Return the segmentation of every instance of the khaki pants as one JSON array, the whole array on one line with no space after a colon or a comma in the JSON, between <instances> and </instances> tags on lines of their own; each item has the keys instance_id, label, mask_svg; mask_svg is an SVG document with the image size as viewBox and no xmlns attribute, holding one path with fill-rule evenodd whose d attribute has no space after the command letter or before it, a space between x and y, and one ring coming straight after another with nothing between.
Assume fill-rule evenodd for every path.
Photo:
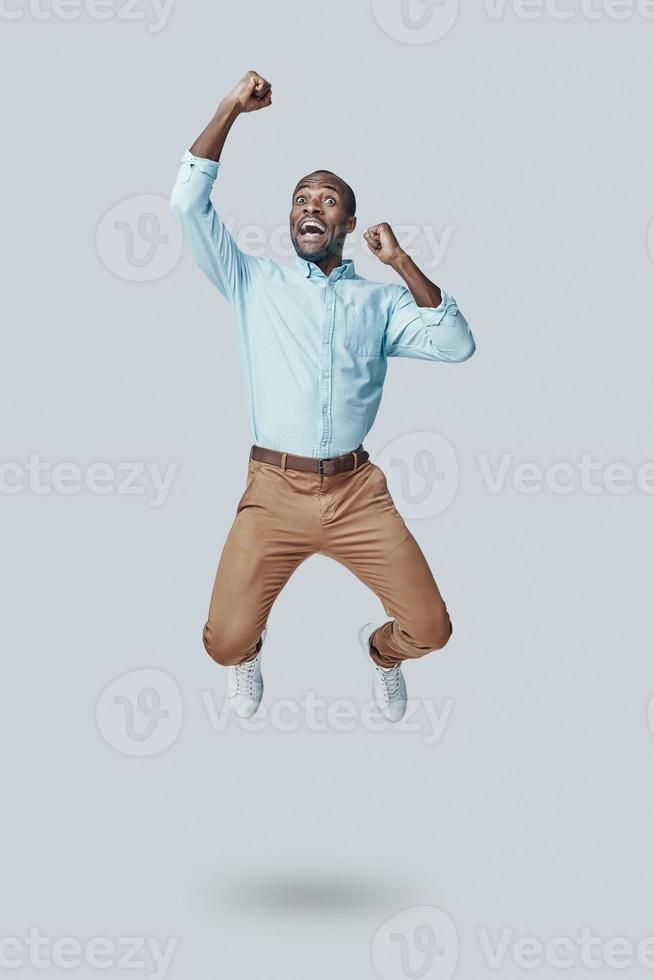
<instances>
[{"instance_id":1,"label":"khaki pants","mask_svg":"<svg viewBox=\"0 0 654 980\"><path fill-rule=\"evenodd\" d=\"M371 641L371 656L384 668L443 647L452 634L447 609L422 551L393 504L383 470L368 460L355 470L330 476L288 469L250 459L245 490L237 506L235 518L222 551L203 637L207 653L221 665L234 665L253 658L260 646L260 639L274 601L295 569L313 553L325 554L345 566L378 596L390 620L376 630ZM328 613L337 628L338 608L333 607Z\"/></svg>"}]
</instances>

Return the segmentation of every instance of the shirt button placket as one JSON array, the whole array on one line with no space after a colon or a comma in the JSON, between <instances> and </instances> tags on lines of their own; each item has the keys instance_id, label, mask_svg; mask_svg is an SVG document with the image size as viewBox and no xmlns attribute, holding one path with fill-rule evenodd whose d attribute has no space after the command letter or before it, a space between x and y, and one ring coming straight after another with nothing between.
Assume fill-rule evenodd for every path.
<instances>
[{"instance_id":1,"label":"shirt button placket","mask_svg":"<svg viewBox=\"0 0 654 980\"><path fill-rule=\"evenodd\" d=\"M319 450L320 458L328 457L331 438L331 343L333 331L335 301L333 284L328 281L325 287L325 303L323 325L322 323L320 369L321 439Z\"/></svg>"}]
</instances>

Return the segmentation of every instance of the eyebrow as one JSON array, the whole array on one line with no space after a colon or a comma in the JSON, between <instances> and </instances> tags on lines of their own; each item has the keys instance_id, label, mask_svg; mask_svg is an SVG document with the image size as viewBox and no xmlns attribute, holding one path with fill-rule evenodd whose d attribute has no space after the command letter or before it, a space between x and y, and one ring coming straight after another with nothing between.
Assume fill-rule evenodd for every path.
<instances>
[{"instance_id":1,"label":"eyebrow","mask_svg":"<svg viewBox=\"0 0 654 980\"><path fill-rule=\"evenodd\" d=\"M339 188L333 185L329 184L322 184L321 187L329 189L340 193ZM297 187L294 192L294 197L301 190L306 189L304 188L309 188L310 185L304 184Z\"/></svg>"}]
</instances>

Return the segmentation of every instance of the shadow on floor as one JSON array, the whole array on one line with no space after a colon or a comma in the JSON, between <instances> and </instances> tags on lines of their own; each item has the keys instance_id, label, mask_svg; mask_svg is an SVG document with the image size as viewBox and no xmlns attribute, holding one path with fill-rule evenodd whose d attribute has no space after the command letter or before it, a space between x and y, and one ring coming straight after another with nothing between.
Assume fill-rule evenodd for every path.
<instances>
[{"instance_id":1,"label":"shadow on floor","mask_svg":"<svg viewBox=\"0 0 654 980\"><path fill-rule=\"evenodd\" d=\"M360 869L338 872L333 870L313 869L278 870L270 869L237 871L230 869L216 875L206 883L202 890L204 903L215 909L226 909L238 913L245 911L267 914L291 913L309 916L346 916L356 912L378 912L387 908L401 908L406 894L406 880L396 881Z\"/></svg>"}]
</instances>

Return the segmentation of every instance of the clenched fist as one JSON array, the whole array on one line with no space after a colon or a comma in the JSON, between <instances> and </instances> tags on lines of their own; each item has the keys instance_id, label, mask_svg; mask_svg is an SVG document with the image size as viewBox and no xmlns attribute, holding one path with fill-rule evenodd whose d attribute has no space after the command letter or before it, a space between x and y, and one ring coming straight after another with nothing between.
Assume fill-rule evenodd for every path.
<instances>
[{"instance_id":1,"label":"clenched fist","mask_svg":"<svg viewBox=\"0 0 654 980\"><path fill-rule=\"evenodd\" d=\"M272 89L270 83L255 71L249 71L237 84L228 96L228 100L238 106L240 112L247 113L270 106L272 102Z\"/></svg>"},{"instance_id":2,"label":"clenched fist","mask_svg":"<svg viewBox=\"0 0 654 980\"><path fill-rule=\"evenodd\" d=\"M397 260L403 253L403 252L391 227L386 221L369 228L364 234L364 238L371 252L385 264L390 264Z\"/></svg>"}]
</instances>

